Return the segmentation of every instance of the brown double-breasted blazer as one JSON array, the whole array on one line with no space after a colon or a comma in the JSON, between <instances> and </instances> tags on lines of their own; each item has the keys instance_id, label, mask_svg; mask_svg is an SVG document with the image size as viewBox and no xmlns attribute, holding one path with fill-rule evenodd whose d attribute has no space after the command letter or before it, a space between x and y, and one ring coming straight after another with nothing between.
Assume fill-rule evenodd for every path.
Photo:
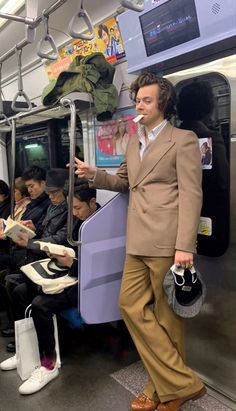
<instances>
[{"instance_id":1,"label":"brown double-breasted blazer","mask_svg":"<svg viewBox=\"0 0 236 411\"><path fill-rule=\"evenodd\" d=\"M126 250L128 254L147 256L173 256L176 250L180 250L194 253L196 249L196 240L202 201L202 193L201 184L202 174L200 152L197 136L190 131L175 128L168 123L154 141L149 144L141 161L139 150L139 140L137 136L130 138L125 158L115 176L98 169L93 183L93 187L122 192L130 191L127 225L127 237Z\"/></svg>"}]
</instances>

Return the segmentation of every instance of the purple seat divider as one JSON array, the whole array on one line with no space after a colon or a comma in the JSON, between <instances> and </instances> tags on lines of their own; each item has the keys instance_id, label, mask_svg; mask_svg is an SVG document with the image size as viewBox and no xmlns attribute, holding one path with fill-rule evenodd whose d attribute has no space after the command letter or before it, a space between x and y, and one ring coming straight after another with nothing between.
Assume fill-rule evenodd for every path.
<instances>
[{"instance_id":1,"label":"purple seat divider","mask_svg":"<svg viewBox=\"0 0 236 411\"><path fill-rule=\"evenodd\" d=\"M128 194L118 194L82 224L79 233L79 239L82 243L81 245L79 262L80 266L79 271L79 312L85 323L90 324L109 322L121 319L118 303L119 294L125 256L126 228L128 201Z\"/></svg>"}]
</instances>

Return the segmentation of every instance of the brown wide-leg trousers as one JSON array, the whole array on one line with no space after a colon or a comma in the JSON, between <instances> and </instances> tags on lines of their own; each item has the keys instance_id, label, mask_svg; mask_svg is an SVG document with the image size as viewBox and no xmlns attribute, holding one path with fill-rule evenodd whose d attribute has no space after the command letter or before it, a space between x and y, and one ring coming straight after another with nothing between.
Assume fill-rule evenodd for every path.
<instances>
[{"instance_id":1,"label":"brown wide-leg trousers","mask_svg":"<svg viewBox=\"0 0 236 411\"><path fill-rule=\"evenodd\" d=\"M203 383L184 362L184 351L183 320L175 314L168 304L166 295L163 289L163 282L165 274L173 263L173 257L147 257L128 255L126 257L120 296L120 308L125 322L138 351L148 375L148 381L144 388L144 392L150 399L157 400L164 402L190 395L203 387Z\"/></svg>"}]
</instances>

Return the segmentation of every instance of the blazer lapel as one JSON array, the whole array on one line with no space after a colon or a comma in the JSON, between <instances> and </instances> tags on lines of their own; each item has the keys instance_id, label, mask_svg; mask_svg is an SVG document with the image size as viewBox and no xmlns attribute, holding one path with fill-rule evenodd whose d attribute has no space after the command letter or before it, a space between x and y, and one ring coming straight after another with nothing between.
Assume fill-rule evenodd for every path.
<instances>
[{"instance_id":1,"label":"blazer lapel","mask_svg":"<svg viewBox=\"0 0 236 411\"><path fill-rule=\"evenodd\" d=\"M163 157L176 143L172 140L172 135L173 127L168 123L153 142L150 145L145 152L142 161L140 160L139 151L139 145L137 152L138 152L139 162L136 162L134 157L132 160L132 164L133 176L134 178L131 179L132 187L138 184L147 176Z\"/></svg>"}]
</instances>

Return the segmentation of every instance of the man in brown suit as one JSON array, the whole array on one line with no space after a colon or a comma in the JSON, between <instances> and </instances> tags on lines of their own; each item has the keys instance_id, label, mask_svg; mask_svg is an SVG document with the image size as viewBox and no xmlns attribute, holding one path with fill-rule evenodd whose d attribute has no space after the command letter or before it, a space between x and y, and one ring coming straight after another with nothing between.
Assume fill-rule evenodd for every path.
<instances>
[{"instance_id":1,"label":"man in brown suit","mask_svg":"<svg viewBox=\"0 0 236 411\"><path fill-rule=\"evenodd\" d=\"M131 96L135 102L137 114L144 115L139 122L137 138L131 138L128 145L125 158L115 175L111 175L76 159L76 174L80 177L85 177L92 181L94 187L122 192L130 191L127 230L126 258L120 296L120 306L124 320L132 337L148 375L148 381L144 388L144 392L130 404L130 411L174 411L179 409L187 400L200 398L206 391L202 382L184 362L183 335L183 326L181 318L176 315L169 306L163 288L163 281L166 273L173 263L186 267L192 265L196 246L196 239L202 201L201 180L201 162L197 136L193 132L174 128L168 121L174 112L175 92L171 83L167 80L150 73L146 73L139 76L131 86Z\"/></svg>"}]
</instances>

